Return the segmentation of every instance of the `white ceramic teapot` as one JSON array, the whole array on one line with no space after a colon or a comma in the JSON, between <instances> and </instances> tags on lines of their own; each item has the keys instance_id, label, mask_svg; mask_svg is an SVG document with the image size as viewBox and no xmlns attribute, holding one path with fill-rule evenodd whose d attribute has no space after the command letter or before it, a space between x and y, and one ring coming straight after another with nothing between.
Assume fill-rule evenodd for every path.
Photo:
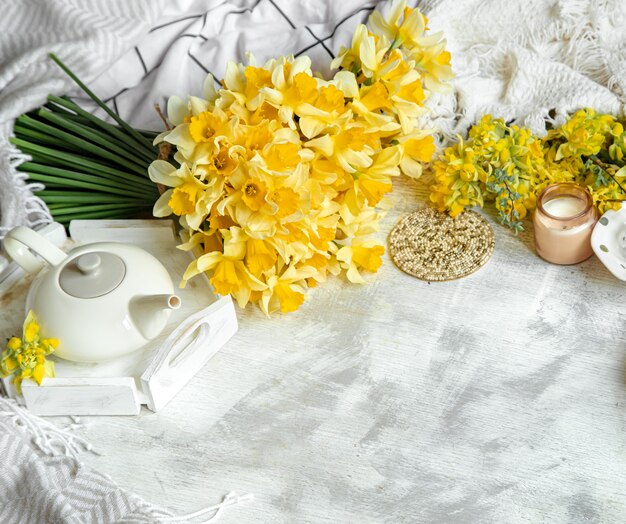
<instances>
[{"instance_id":1,"label":"white ceramic teapot","mask_svg":"<svg viewBox=\"0 0 626 524\"><path fill-rule=\"evenodd\" d=\"M69 360L83 362L98 362L112 359L135 351L162 331L172 310L181 306L180 298L173 294L173 285L169 273L155 257L140 248L128 244L105 242L89 244L77 248L66 254L36 232L26 227L17 227L8 233L4 240L5 249L8 255L27 272L38 273L28 292L26 310L33 310L37 316L44 336L58 338L60 343L55 355ZM48 263L47 268L41 259L31 253L36 254Z\"/></svg>"}]
</instances>

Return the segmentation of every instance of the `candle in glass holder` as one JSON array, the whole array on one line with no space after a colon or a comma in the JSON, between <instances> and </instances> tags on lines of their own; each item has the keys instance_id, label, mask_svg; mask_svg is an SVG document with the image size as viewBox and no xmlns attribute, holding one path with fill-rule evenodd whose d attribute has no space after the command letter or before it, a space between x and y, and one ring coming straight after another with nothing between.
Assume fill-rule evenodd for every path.
<instances>
[{"instance_id":1,"label":"candle in glass holder","mask_svg":"<svg viewBox=\"0 0 626 524\"><path fill-rule=\"evenodd\" d=\"M574 264L584 261L593 254L591 243L591 233L597 220L597 216L591 193L583 186L573 183L556 183L545 188L538 196L536 209L533 219L536 251L540 257L549 262L565 265Z\"/></svg>"}]
</instances>

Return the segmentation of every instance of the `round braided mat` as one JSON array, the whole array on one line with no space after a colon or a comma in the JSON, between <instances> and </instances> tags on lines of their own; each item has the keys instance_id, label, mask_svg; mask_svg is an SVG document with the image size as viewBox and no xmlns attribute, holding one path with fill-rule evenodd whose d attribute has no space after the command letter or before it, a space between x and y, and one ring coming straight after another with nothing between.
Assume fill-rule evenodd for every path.
<instances>
[{"instance_id":1,"label":"round braided mat","mask_svg":"<svg viewBox=\"0 0 626 524\"><path fill-rule=\"evenodd\" d=\"M495 245L494 233L488 222L480 215L472 211L467 211L454 218L426 207L402 218L391 232L389 238L390 255L395 264L403 271L417 278L428 281L446 281L461 278L474 272L484 265L492 255Z\"/></svg>"}]
</instances>

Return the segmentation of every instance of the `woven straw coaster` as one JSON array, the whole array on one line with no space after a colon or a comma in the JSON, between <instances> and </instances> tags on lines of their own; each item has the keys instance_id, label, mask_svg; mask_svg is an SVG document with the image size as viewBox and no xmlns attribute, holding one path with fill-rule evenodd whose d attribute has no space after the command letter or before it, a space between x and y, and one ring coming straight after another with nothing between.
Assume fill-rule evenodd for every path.
<instances>
[{"instance_id":1,"label":"woven straw coaster","mask_svg":"<svg viewBox=\"0 0 626 524\"><path fill-rule=\"evenodd\" d=\"M400 220L390 234L389 240L390 254L395 264L403 271L419 279L430 281L448 281L464 277L476 271L488 261L494 251L495 243L494 233L488 222L480 215L472 211L467 211L453 219L447 214L438 212L430 208L416 211Z\"/></svg>"}]
</instances>

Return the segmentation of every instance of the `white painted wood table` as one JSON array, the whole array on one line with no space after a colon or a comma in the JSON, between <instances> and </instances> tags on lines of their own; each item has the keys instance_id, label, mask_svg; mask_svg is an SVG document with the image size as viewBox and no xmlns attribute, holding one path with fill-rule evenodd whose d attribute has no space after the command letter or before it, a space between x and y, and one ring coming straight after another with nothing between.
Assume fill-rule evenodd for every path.
<instances>
[{"instance_id":1,"label":"white painted wood table","mask_svg":"<svg viewBox=\"0 0 626 524\"><path fill-rule=\"evenodd\" d=\"M626 364L625 284L615 279L595 258L571 268L546 264L534 254L530 232L516 237L503 227L494 224L497 240L494 258L477 273L455 282L427 284L401 273L386 257L377 279L364 287L333 280L313 291L299 312L267 320L257 309L239 310L240 330L163 411L156 414L144 410L139 417L83 417L83 434L103 456L83 455L84 461L151 501L184 513L215 502L229 490L255 493L256 501L227 509L222 523L359 522L455 523L626 522ZM399 180L392 196L396 207L383 222L382 239L400 216L413 210L424 200L420 183Z\"/></svg>"}]
</instances>

